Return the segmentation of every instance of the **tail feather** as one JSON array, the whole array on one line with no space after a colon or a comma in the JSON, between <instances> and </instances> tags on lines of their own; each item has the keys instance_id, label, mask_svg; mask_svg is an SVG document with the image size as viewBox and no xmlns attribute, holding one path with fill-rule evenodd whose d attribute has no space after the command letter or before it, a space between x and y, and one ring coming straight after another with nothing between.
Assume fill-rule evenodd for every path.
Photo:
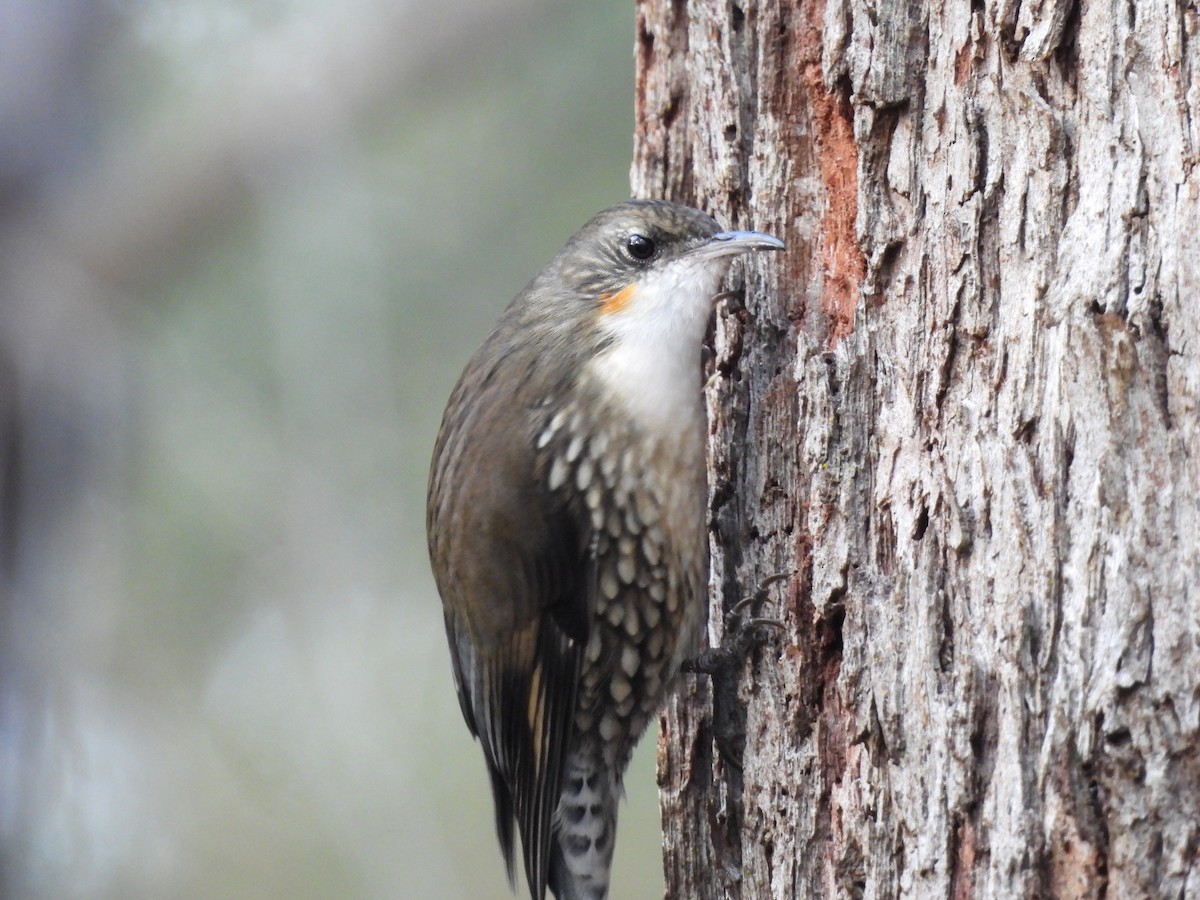
<instances>
[{"instance_id":1,"label":"tail feather","mask_svg":"<svg viewBox=\"0 0 1200 900\"><path fill-rule=\"evenodd\" d=\"M549 885L557 900L604 900L607 896L616 829L617 809L620 787L612 772L593 760L573 754L566 767L550 863Z\"/></svg>"}]
</instances>

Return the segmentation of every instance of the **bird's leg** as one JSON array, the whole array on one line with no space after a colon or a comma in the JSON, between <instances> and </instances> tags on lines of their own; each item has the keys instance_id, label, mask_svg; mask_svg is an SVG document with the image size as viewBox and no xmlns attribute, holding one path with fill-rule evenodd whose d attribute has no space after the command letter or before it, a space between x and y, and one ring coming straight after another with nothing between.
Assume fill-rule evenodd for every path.
<instances>
[{"instance_id":1,"label":"bird's leg","mask_svg":"<svg viewBox=\"0 0 1200 900\"><path fill-rule=\"evenodd\" d=\"M745 710L737 695L738 680L743 666L752 651L765 641L769 629L783 629L783 624L778 620L757 616L761 606L768 601L770 587L791 577L791 572L773 574L762 581L754 593L735 604L724 616L724 636L720 646L702 652L683 663L681 671L711 676L713 684L713 737L719 752L727 764L741 771L745 733Z\"/></svg>"},{"instance_id":2,"label":"bird's leg","mask_svg":"<svg viewBox=\"0 0 1200 900\"><path fill-rule=\"evenodd\" d=\"M744 304L744 289L730 289L714 295L711 302L715 305L725 301L731 301L729 305L730 309L734 310L742 308Z\"/></svg>"}]
</instances>

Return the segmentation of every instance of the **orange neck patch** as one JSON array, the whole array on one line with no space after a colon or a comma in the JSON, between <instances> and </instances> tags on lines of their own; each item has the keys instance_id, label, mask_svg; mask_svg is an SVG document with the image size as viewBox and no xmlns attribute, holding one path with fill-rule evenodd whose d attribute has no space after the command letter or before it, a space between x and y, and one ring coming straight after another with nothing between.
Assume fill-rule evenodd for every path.
<instances>
[{"instance_id":1,"label":"orange neck patch","mask_svg":"<svg viewBox=\"0 0 1200 900\"><path fill-rule=\"evenodd\" d=\"M627 307L633 300L635 293L636 283L631 283L619 291L602 293L599 298L599 311L601 315L610 315L618 312Z\"/></svg>"}]
</instances>

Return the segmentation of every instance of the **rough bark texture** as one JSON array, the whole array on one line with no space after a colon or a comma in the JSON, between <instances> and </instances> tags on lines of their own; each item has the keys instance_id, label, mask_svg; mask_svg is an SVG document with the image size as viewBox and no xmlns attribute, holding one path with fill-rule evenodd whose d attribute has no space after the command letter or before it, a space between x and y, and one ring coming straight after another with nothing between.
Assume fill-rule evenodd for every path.
<instances>
[{"instance_id":1,"label":"rough bark texture","mask_svg":"<svg viewBox=\"0 0 1200 900\"><path fill-rule=\"evenodd\" d=\"M789 242L788 254L746 264L744 306L725 301L717 312L709 386L713 641L722 639L722 612L774 572L792 572L765 611L784 622L730 679L689 677L664 717L659 748L668 897L1200 897L1200 160L1200 14L1186 0L981 0L937 3L818 0L794 3L639 2L635 194L693 201L729 225L769 230Z\"/></svg>"}]
</instances>

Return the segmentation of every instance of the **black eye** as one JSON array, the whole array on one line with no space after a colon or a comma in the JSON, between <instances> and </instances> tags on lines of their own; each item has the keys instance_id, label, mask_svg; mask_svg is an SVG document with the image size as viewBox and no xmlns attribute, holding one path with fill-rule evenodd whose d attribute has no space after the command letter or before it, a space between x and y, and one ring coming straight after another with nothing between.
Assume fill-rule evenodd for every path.
<instances>
[{"instance_id":1,"label":"black eye","mask_svg":"<svg viewBox=\"0 0 1200 900\"><path fill-rule=\"evenodd\" d=\"M631 256L638 260L646 260L653 256L656 250L655 242L651 239L641 234L633 233L628 236L626 240L626 247Z\"/></svg>"}]
</instances>

